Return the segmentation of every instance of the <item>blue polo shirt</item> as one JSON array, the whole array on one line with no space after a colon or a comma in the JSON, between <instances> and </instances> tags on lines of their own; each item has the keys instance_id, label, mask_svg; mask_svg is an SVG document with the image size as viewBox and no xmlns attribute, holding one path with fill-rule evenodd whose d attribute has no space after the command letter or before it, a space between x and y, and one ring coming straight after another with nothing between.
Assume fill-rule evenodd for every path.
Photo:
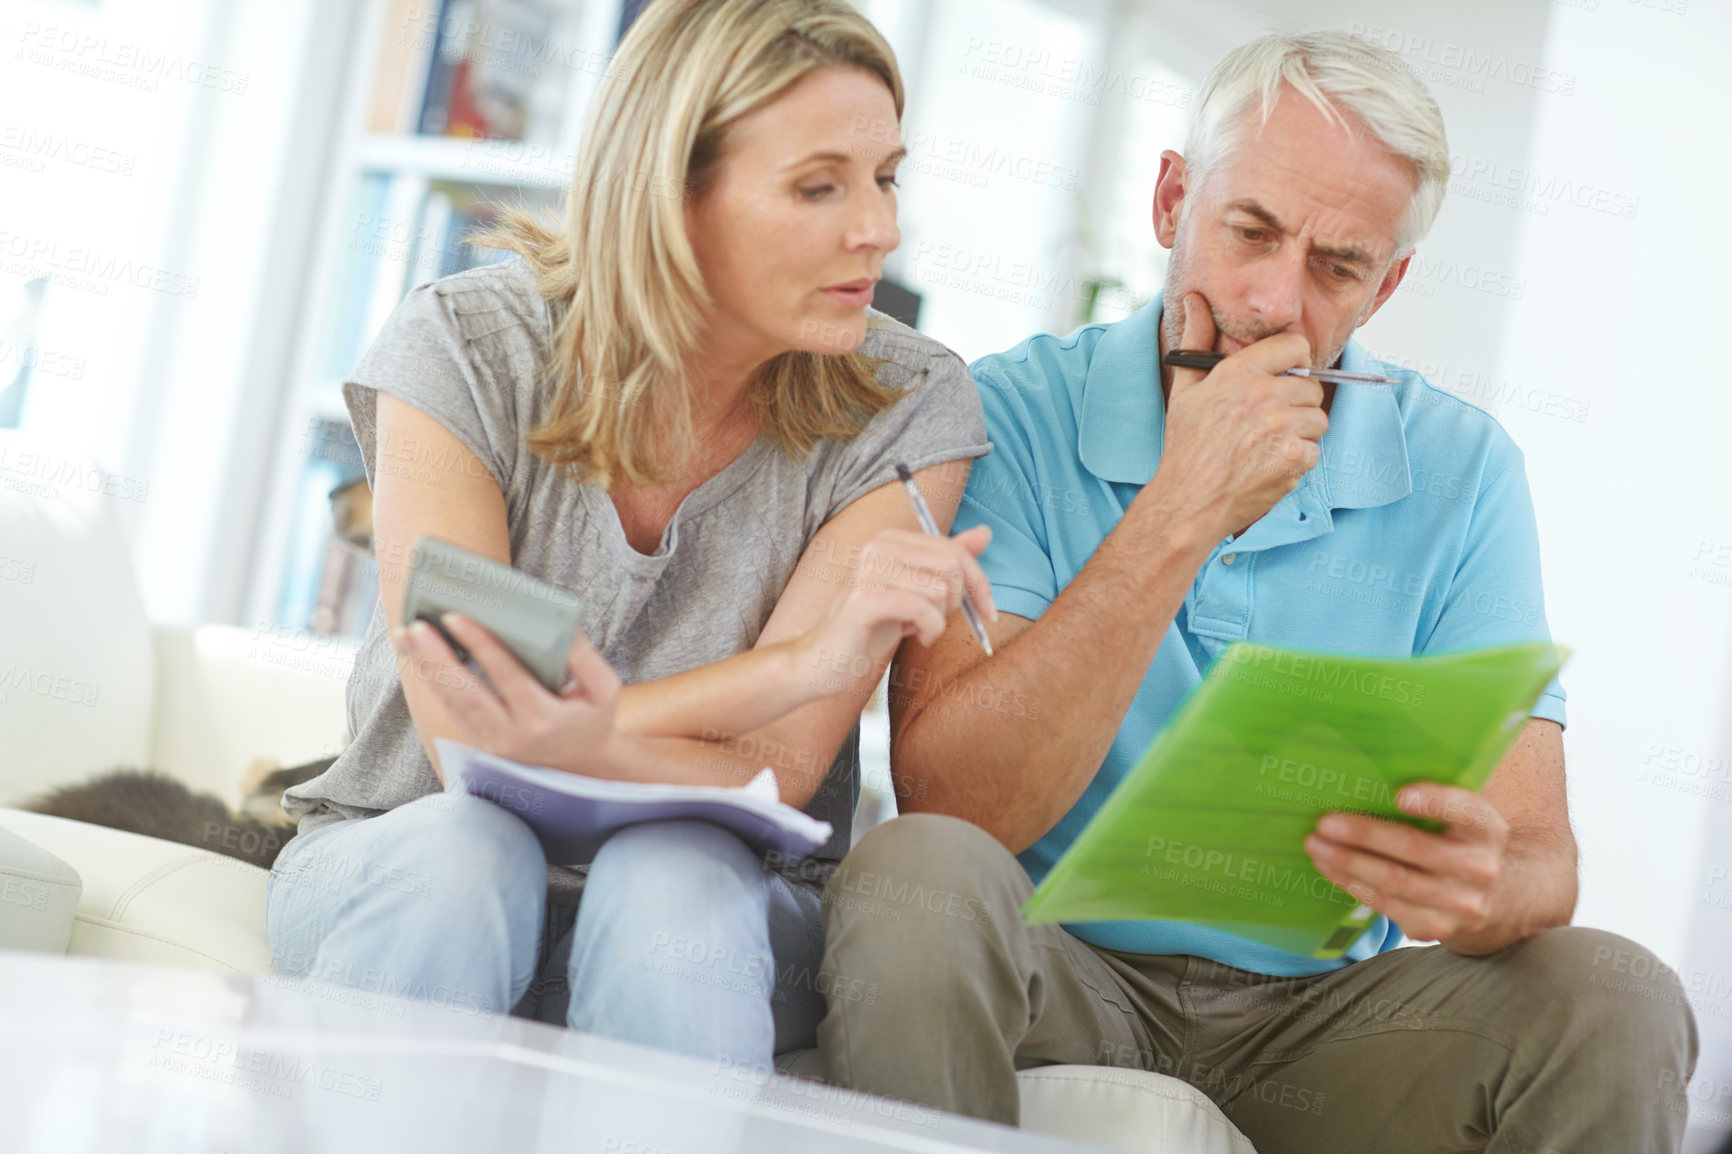
<instances>
[{"instance_id":1,"label":"blue polo shirt","mask_svg":"<svg viewBox=\"0 0 1732 1154\"><path fill-rule=\"evenodd\" d=\"M1158 651L1099 771L1073 808L1018 858L1037 884L1050 870L1224 648L1237 639L1304 650L1384 656L1443 652L1550 637L1544 613L1536 526L1520 450L1492 416L1428 384L1419 374L1380 362L1350 341L1340 367L1400 378L1397 385L1338 385L1318 463L1294 490L1240 536L1222 541L1203 564ZM1036 620L1088 561L1161 462L1165 409L1157 369L1160 298L1122 322L1086 326L1062 338L1043 334L973 364L994 451L974 464L954 530L987 523L994 535L981 560L1000 610ZM1065 928L1096 946L1137 953L1198 955L1246 970L1284 977L1332 970L1397 946L1400 928L1380 916L1340 961L1319 961L1211 928L1171 921L1077 923ZM1535 707L1534 716L1564 722L1564 693L1555 681Z\"/></svg>"}]
</instances>

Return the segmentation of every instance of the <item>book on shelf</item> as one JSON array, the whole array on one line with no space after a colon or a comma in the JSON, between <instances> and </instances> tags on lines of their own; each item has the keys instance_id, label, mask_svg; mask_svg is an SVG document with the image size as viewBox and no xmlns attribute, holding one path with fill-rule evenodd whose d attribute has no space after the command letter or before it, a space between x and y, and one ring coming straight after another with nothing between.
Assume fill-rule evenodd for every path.
<instances>
[{"instance_id":1,"label":"book on shelf","mask_svg":"<svg viewBox=\"0 0 1732 1154\"><path fill-rule=\"evenodd\" d=\"M547 61L542 58L552 41L553 13L533 0L475 0L477 23L467 29L462 51L453 67L450 93L443 130L445 135L489 139L522 140L527 136L536 87Z\"/></svg>"},{"instance_id":2,"label":"book on shelf","mask_svg":"<svg viewBox=\"0 0 1732 1154\"><path fill-rule=\"evenodd\" d=\"M352 203L349 232L339 273L339 287L335 302L334 322L324 374L328 378L340 377L353 365L370 331L368 314L381 255L388 241L389 227L385 220L387 199L393 179L389 173L362 173Z\"/></svg>"},{"instance_id":3,"label":"book on shelf","mask_svg":"<svg viewBox=\"0 0 1732 1154\"><path fill-rule=\"evenodd\" d=\"M418 130L422 98L426 88L437 26L437 8L430 21L427 0L390 0L374 70L374 88L367 121L368 131L379 134L409 133Z\"/></svg>"},{"instance_id":4,"label":"book on shelf","mask_svg":"<svg viewBox=\"0 0 1732 1154\"><path fill-rule=\"evenodd\" d=\"M426 182L418 177L398 175L389 178L385 191L382 213L367 230L371 244L365 248L372 261L368 299L364 309L367 339L380 332L385 320L407 294L414 247L418 240L427 190Z\"/></svg>"},{"instance_id":5,"label":"book on shelf","mask_svg":"<svg viewBox=\"0 0 1732 1154\"><path fill-rule=\"evenodd\" d=\"M564 49L557 38L558 13L569 5L553 6L545 0L442 0L435 6L424 0L391 0L374 72L375 82L368 122L369 131L388 134L411 133L479 139L523 140L544 135L548 126L538 122L537 87L545 81L559 82Z\"/></svg>"},{"instance_id":6,"label":"book on shelf","mask_svg":"<svg viewBox=\"0 0 1732 1154\"><path fill-rule=\"evenodd\" d=\"M465 239L492 227L498 219L499 207L482 195L464 186L439 182L431 186L422 205L415 233L416 249L410 265L408 287L510 258L509 252L478 247L464 243Z\"/></svg>"},{"instance_id":7,"label":"book on shelf","mask_svg":"<svg viewBox=\"0 0 1732 1154\"><path fill-rule=\"evenodd\" d=\"M357 638L367 627L378 595L377 567L374 559L340 540L335 532L330 499L333 490L365 475L360 453L348 421L318 416L308 423L305 455L296 484L288 550L275 614L278 626Z\"/></svg>"},{"instance_id":8,"label":"book on shelf","mask_svg":"<svg viewBox=\"0 0 1732 1154\"><path fill-rule=\"evenodd\" d=\"M398 304L416 285L509 258L510 253L463 244L464 239L493 225L499 208L474 187L448 182L430 182L417 175L363 172L355 197L346 258L341 265L323 377L338 380L349 372Z\"/></svg>"}]
</instances>

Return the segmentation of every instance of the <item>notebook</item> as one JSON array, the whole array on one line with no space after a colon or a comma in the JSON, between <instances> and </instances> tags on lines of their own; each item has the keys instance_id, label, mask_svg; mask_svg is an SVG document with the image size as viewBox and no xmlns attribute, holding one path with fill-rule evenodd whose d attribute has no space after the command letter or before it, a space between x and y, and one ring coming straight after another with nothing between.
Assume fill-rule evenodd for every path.
<instances>
[{"instance_id":1,"label":"notebook","mask_svg":"<svg viewBox=\"0 0 1732 1154\"><path fill-rule=\"evenodd\" d=\"M517 814L536 832L552 865L580 865L589 863L612 832L629 825L662 820L697 819L728 828L763 856L789 862L806 856L830 839L832 826L780 801L775 773L767 767L741 787L686 786L605 780L508 760L445 738L434 738L448 792L465 792L487 799Z\"/></svg>"}]
</instances>

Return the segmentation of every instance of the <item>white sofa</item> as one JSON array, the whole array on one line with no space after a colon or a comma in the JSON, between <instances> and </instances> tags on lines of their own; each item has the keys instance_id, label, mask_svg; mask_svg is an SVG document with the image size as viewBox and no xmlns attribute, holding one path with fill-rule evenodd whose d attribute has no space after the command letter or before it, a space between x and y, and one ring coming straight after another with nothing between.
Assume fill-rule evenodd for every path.
<instances>
[{"instance_id":1,"label":"white sofa","mask_svg":"<svg viewBox=\"0 0 1732 1154\"><path fill-rule=\"evenodd\" d=\"M145 617L111 495L81 485L34 481L27 485L0 484L0 869L0 891L33 899L0 901L0 945L244 973L270 972L270 957L264 919L265 871L226 856L156 839L9 808L27 797L113 767L155 768L237 806L239 776L256 757L291 765L338 753L346 741L344 692L353 650L310 637L216 625L185 627L151 625ZM1022 1072L1023 1126L1135 1154L1255 1154L1251 1146L1204 1095L1181 1081L1150 1073L1086 1066L1053 1066ZM80 460L74 452L10 431L0 431L1 478L37 472L19 460Z\"/></svg>"},{"instance_id":2,"label":"white sofa","mask_svg":"<svg viewBox=\"0 0 1732 1154\"><path fill-rule=\"evenodd\" d=\"M116 767L155 768L236 805L240 776L254 758L273 758L286 766L337 753L346 741L344 690L352 651L305 634L295 637L218 625L187 627L152 625L146 619L117 517L117 497L102 493L103 476L72 449L11 431L0 431L0 563L0 807L0 826L72 866L83 885L63 948L70 953L254 972L271 967L263 919L264 871L234 859L173 843L9 808L37 794Z\"/></svg>"}]
</instances>

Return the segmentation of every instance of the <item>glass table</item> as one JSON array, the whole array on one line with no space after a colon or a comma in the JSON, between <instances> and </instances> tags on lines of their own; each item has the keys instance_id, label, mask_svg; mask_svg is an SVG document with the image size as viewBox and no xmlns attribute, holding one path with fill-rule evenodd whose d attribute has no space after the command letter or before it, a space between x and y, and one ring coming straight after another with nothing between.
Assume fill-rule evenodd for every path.
<instances>
[{"instance_id":1,"label":"glass table","mask_svg":"<svg viewBox=\"0 0 1732 1154\"><path fill-rule=\"evenodd\" d=\"M344 1151L491 1152L582 1154L742 1154L990 1151L1037 1154L1096 1149L767 1071L680 1056L452 1004L403 1000L360 990L270 975L233 975L75 957L0 950L0 1146L9 1154L333 1154Z\"/></svg>"}]
</instances>

